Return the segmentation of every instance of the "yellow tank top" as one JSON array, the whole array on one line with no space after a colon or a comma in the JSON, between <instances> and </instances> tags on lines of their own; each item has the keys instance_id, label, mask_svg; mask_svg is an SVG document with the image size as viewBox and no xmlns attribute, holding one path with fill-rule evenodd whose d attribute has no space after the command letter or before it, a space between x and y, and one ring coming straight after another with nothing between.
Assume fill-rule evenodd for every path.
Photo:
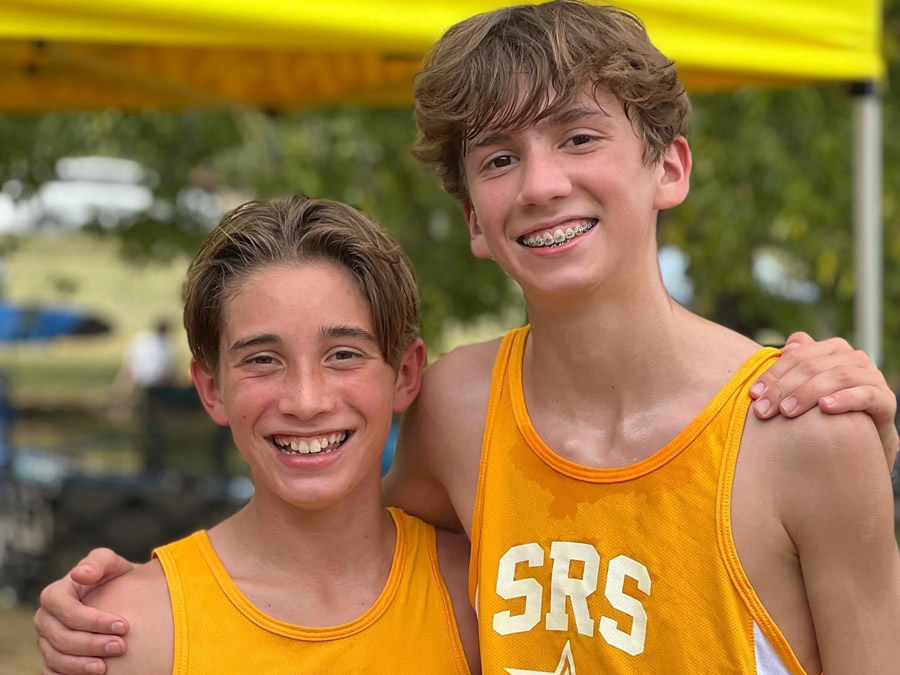
<instances>
[{"instance_id":1,"label":"yellow tank top","mask_svg":"<svg viewBox=\"0 0 900 675\"><path fill-rule=\"evenodd\" d=\"M776 358L778 351L764 348L747 361L691 424L661 450L637 464L620 468L588 468L556 455L539 437L528 416L522 388L522 362L528 326L508 333L500 347L493 375L473 523L469 591L478 615L484 673L518 675L586 675L596 673L757 673L766 675L804 673L786 641L765 611L738 562L730 526L731 484L749 400L746 389Z\"/></svg>"},{"instance_id":2,"label":"yellow tank top","mask_svg":"<svg viewBox=\"0 0 900 675\"><path fill-rule=\"evenodd\" d=\"M269 675L332 674L372 675L406 673L469 675L450 598L439 572L434 528L396 509L389 509L396 526L397 538L391 571L382 593L372 607L352 622L334 627L301 627L271 618L251 604L228 575L212 547L205 530L155 550L167 577L175 628L173 675L220 675L224 673L256 673Z\"/></svg>"}]
</instances>

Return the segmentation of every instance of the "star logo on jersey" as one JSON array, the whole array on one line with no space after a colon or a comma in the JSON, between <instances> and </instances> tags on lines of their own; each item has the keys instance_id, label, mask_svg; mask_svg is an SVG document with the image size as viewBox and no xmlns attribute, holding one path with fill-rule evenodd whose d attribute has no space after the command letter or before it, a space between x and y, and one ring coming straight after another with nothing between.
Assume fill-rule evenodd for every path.
<instances>
[{"instance_id":1,"label":"star logo on jersey","mask_svg":"<svg viewBox=\"0 0 900 675\"><path fill-rule=\"evenodd\" d=\"M569 640L567 641L561 652L559 663L554 671L546 671L530 670L510 668L505 669L509 675L576 675L576 671Z\"/></svg>"}]
</instances>

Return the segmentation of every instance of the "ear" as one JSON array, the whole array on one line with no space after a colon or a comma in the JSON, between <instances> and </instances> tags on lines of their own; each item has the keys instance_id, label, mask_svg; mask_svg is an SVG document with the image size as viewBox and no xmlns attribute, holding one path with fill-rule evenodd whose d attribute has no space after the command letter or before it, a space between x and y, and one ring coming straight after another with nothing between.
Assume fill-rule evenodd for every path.
<instances>
[{"instance_id":1,"label":"ear","mask_svg":"<svg viewBox=\"0 0 900 675\"><path fill-rule=\"evenodd\" d=\"M215 423L222 426L228 426L228 421L224 405L215 382L215 377L193 358L190 365L191 377L196 390L205 409Z\"/></svg>"},{"instance_id":2,"label":"ear","mask_svg":"<svg viewBox=\"0 0 900 675\"><path fill-rule=\"evenodd\" d=\"M426 360L426 352L424 343L421 338L416 338L404 352L396 375L394 389L393 412L397 413L405 410L412 404L421 389L421 382Z\"/></svg>"},{"instance_id":3,"label":"ear","mask_svg":"<svg viewBox=\"0 0 900 675\"><path fill-rule=\"evenodd\" d=\"M690 176L692 165L691 151L687 142L683 136L678 136L665 150L659 162L659 179L654 206L658 210L672 208L682 203L687 197L690 186Z\"/></svg>"},{"instance_id":4,"label":"ear","mask_svg":"<svg viewBox=\"0 0 900 675\"><path fill-rule=\"evenodd\" d=\"M478 221L478 217L473 207L469 202L464 202L463 209L466 223L470 236L470 247L473 254L478 258L486 259L491 257L490 251L481 228Z\"/></svg>"}]
</instances>

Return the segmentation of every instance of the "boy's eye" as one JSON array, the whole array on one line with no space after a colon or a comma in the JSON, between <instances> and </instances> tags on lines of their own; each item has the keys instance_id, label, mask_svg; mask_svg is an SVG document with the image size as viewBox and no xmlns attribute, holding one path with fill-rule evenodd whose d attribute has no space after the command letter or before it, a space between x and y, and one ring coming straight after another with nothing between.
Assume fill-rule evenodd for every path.
<instances>
[{"instance_id":1,"label":"boy's eye","mask_svg":"<svg viewBox=\"0 0 900 675\"><path fill-rule=\"evenodd\" d=\"M335 352L331 356L331 358L338 361L344 361L353 359L359 356L356 352L348 350L340 350Z\"/></svg>"},{"instance_id":2,"label":"boy's eye","mask_svg":"<svg viewBox=\"0 0 900 675\"><path fill-rule=\"evenodd\" d=\"M267 355L256 355L248 358L245 363L256 365L269 365L274 363L274 357Z\"/></svg>"},{"instance_id":3,"label":"boy's eye","mask_svg":"<svg viewBox=\"0 0 900 675\"><path fill-rule=\"evenodd\" d=\"M512 164L512 157L509 155L501 155L491 159L488 163L488 168L504 168Z\"/></svg>"},{"instance_id":4,"label":"boy's eye","mask_svg":"<svg viewBox=\"0 0 900 675\"><path fill-rule=\"evenodd\" d=\"M594 138L593 136L586 134L578 134L571 137L570 141L572 145L578 146L579 145L583 145L591 142Z\"/></svg>"}]
</instances>

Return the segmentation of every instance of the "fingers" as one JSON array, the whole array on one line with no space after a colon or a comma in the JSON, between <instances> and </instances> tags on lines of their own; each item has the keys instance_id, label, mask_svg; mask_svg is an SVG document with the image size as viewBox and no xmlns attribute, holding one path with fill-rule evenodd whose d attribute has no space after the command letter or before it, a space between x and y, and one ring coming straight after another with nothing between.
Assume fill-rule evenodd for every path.
<instances>
[{"instance_id":1,"label":"fingers","mask_svg":"<svg viewBox=\"0 0 900 675\"><path fill-rule=\"evenodd\" d=\"M71 656L90 656L99 657L118 656L124 653L125 643L121 637L70 629L58 619L45 611L39 608L34 617L33 622L40 640L44 640L52 650Z\"/></svg>"},{"instance_id":2,"label":"fingers","mask_svg":"<svg viewBox=\"0 0 900 675\"><path fill-rule=\"evenodd\" d=\"M809 334L803 331L799 331L791 334L785 342L785 347L791 345L795 345L799 346L814 343L815 341Z\"/></svg>"},{"instance_id":3,"label":"fingers","mask_svg":"<svg viewBox=\"0 0 900 675\"><path fill-rule=\"evenodd\" d=\"M780 413L790 417L797 416L816 406L821 398L855 386L880 386L884 382L881 374L872 367L867 357L850 354L813 356L797 362L788 357L794 353L808 348L800 347L787 351L753 386L751 396L756 395L757 400L754 404L754 411L758 417L765 419ZM781 365L775 373L768 372ZM758 391L761 382L764 391Z\"/></svg>"},{"instance_id":4,"label":"fingers","mask_svg":"<svg viewBox=\"0 0 900 675\"><path fill-rule=\"evenodd\" d=\"M805 344L794 342L784 348L781 356L753 385L750 390L751 397L758 400L753 409L760 418L767 418L778 414L782 401L789 399L792 393L801 385L827 370L839 366L855 367L867 369L881 377L864 352L853 350L847 342L839 337L819 342L809 342ZM808 409L816 402L804 399L801 403ZM795 406L798 411L803 407L793 400L787 407ZM815 399L838 390L834 389L830 391L824 390ZM850 371L843 371L839 376L849 375ZM850 380L853 384L869 382L858 382ZM789 412L786 408L780 412Z\"/></svg>"},{"instance_id":5,"label":"fingers","mask_svg":"<svg viewBox=\"0 0 900 675\"><path fill-rule=\"evenodd\" d=\"M765 419L781 414L788 417L796 417L817 405L826 413L863 412L871 416L876 425L889 466L896 456L900 440L894 421L898 402L881 373L864 352L852 348L845 340L838 337L814 343L806 333L795 333L790 337L777 362L752 385L749 395L757 401L752 405L756 416Z\"/></svg>"},{"instance_id":6,"label":"fingers","mask_svg":"<svg viewBox=\"0 0 900 675\"><path fill-rule=\"evenodd\" d=\"M43 638L38 638L38 647L44 659L44 666L42 670L42 675L82 675L86 673L94 675L101 675L106 672L106 665L102 659L71 656L57 651L49 641Z\"/></svg>"},{"instance_id":7,"label":"fingers","mask_svg":"<svg viewBox=\"0 0 900 675\"><path fill-rule=\"evenodd\" d=\"M93 549L69 574L75 582L87 586L104 583L133 569L133 564L119 556L113 551L107 548Z\"/></svg>"},{"instance_id":8,"label":"fingers","mask_svg":"<svg viewBox=\"0 0 900 675\"><path fill-rule=\"evenodd\" d=\"M86 606L82 602L83 587L72 582L68 576L47 586L41 593L40 598L41 609L35 614L34 623L38 633L47 637L53 637L52 632L49 636L46 631L54 631L59 623L64 624L65 628L75 631L86 631L90 633L98 633L124 635L128 629L127 622L121 617ZM49 617L55 618L56 623L49 621Z\"/></svg>"}]
</instances>

